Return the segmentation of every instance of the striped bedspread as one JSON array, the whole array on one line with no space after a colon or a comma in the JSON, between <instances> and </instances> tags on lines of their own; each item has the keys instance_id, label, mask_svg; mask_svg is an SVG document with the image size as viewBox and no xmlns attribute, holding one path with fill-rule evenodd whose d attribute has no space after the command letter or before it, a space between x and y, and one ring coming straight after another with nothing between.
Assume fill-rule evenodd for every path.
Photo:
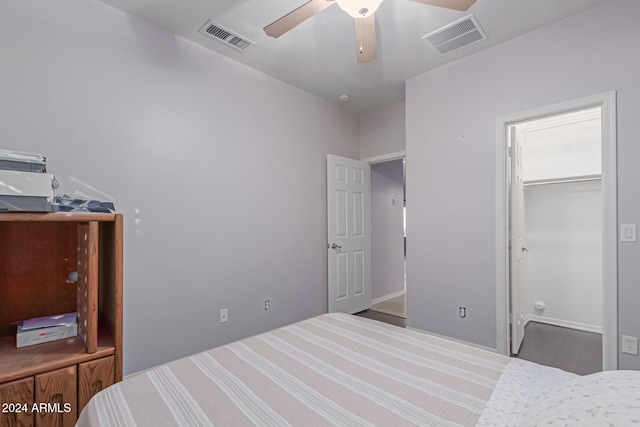
<instances>
[{"instance_id":1,"label":"striped bedspread","mask_svg":"<svg viewBox=\"0 0 640 427\"><path fill-rule=\"evenodd\" d=\"M97 394L81 414L77 425L81 427L152 426L234 426L253 425L276 426L401 426L405 425L440 426L476 425L509 359L504 356L371 320L343 314L326 314L172 362L128 379Z\"/></svg>"}]
</instances>

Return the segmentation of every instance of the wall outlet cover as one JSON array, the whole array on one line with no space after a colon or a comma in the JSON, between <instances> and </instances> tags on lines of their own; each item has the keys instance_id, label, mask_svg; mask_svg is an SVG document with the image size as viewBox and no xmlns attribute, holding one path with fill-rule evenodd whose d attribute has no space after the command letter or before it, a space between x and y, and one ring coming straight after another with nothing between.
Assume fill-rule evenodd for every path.
<instances>
[{"instance_id":1,"label":"wall outlet cover","mask_svg":"<svg viewBox=\"0 0 640 427\"><path fill-rule=\"evenodd\" d=\"M637 355L639 354L638 349L638 337L635 337L623 335L622 338L622 352L626 354Z\"/></svg>"}]
</instances>

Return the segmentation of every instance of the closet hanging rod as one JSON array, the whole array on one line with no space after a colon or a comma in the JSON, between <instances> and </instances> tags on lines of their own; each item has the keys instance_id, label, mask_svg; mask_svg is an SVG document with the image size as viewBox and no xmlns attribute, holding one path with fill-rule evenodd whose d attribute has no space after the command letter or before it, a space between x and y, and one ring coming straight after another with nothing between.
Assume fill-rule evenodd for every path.
<instances>
[{"instance_id":1,"label":"closet hanging rod","mask_svg":"<svg viewBox=\"0 0 640 427\"><path fill-rule=\"evenodd\" d=\"M567 183L587 181L597 181L602 179L602 174L596 174L594 175L588 175L578 176L559 178L551 178L535 180L524 181L522 185L526 186L539 185L554 184Z\"/></svg>"}]
</instances>

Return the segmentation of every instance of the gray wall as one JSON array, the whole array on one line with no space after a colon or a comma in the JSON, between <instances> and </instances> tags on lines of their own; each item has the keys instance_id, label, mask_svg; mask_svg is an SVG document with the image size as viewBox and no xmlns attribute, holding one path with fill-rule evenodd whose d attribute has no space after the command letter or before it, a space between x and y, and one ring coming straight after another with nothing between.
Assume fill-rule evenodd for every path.
<instances>
[{"instance_id":1,"label":"gray wall","mask_svg":"<svg viewBox=\"0 0 640 427\"><path fill-rule=\"evenodd\" d=\"M359 156L359 116L209 51L94 0L63 0L52 2L27 0L0 2L0 125L3 148L45 153L49 168L61 181L61 193L115 201L117 209L125 214L124 367L126 374L327 311L326 194L326 153L355 158ZM219 325L219 309L229 308L229 323ZM265 312L262 301L271 299L271 309Z\"/></svg>"},{"instance_id":2,"label":"gray wall","mask_svg":"<svg viewBox=\"0 0 640 427\"><path fill-rule=\"evenodd\" d=\"M360 159L371 157L404 151L406 147L405 106L405 102L400 102L389 106L380 108L360 114Z\"/></svg>"},{"instance_id":3,"label":"gray wall","mask_svg":"<svg viewBox=\"0 0 640 427\"><path fill-rule=\"evenodd\" d=\"M403 159L393 161L371 164L371 217L372 229L371 244L372 298L375 299L399 292L404 290L404 244L403 221L403 203L404 198L403 189L404 182L403 171ZM393 201L397 196L398 204L394 206Z\"/></svg>"},{"instance_id":4,"label":"gray wall","mask_svg":"<svg viewBox=\"0 0 640 427\"><path fill-rule=\"evenodd\" d=\"M640 132L640 87L637 77L640 73L640 27L636 24L640 11L640 2L633 0L613 0L605 4L412 79L406 84L408 217L411 237L408 241L408 326L417 328L496 348L495 172L496 117L612 90L617 90L618 171L618 223L640 223L640 199L636 196L640 174L636 165L640 152L637 136ZM640 316L636 307L640 297L639 276L640 244L619 244L619 334L640 336ZM619 368L640 368L640 357L619 354ZM457 312L458 305L468 305L467 319L459 319Z\"/></svg>"}]
</instances>

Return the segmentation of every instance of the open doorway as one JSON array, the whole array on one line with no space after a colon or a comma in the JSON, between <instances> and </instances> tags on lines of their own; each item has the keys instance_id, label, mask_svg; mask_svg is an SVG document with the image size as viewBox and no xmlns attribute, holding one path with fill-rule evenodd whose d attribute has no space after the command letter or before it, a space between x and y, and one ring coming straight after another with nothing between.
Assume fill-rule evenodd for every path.
<instances>
[{"instance_id":1,"label":"open doorway","mask_svg":"<svg viewBox=\"0 0 640 427\"><path fill-rule=\"evenodd\" d=\"M372 305L371 310L406 319L406 217L405 172L406 165L404 157L387 161L371 163L371 222L372 230L371 239Z\"/></svg>"},{"instance_id":2,"label":"open doorway","mask_svg":"<svg viewBox=\"0 0 640 427\"><path fill-rule=\"evenodd\" d=\"M583 111L593 108L600 108L601 116L601 201L602 249L600 253L601 264L602 350L602 369L617 369L617 232L616 165L615 92L609 92L497 118L496 225L496 287L497 351L503 354L511 354L512 344L518 341L517 335L523 336L527 312L526 304L531 304L526 293L518 294L519 286L511 286L512 281L524 275L510 264L513 260L517 261L519 254L526 253L527 246L522 238L526 233L511 235L511 230L518 230L511 225L524 223L519 220L509 220L512 216L516 217L519 203L511 203L511 194L516 184L512 179L513 159L518 158L508 156L508 144L514 134L512 126L522 123L578 111ZM580 302L583 296L579 293L572 296L576 301ZM523 263L526 269L526 259Z\"/></svg>"},{"instance_id":3,"label":"open doorway","mask_svg":"<svg viewBox=\"0 0 640 427\"><path fill-rule=\"evenodd\" d=\"M520 333L512 334L512 353L520 358L583 375L602 371L602 217L601 106L523 122L510 126L512 158L517 149L519 159L512 159L512 176L519 174L512 182L510 207L519 213L512 216L512 236L511 265L511 293L519 299L511 304L520 303L518 315L511 327L521 327Z\"/></svg>"}]
</instances>

